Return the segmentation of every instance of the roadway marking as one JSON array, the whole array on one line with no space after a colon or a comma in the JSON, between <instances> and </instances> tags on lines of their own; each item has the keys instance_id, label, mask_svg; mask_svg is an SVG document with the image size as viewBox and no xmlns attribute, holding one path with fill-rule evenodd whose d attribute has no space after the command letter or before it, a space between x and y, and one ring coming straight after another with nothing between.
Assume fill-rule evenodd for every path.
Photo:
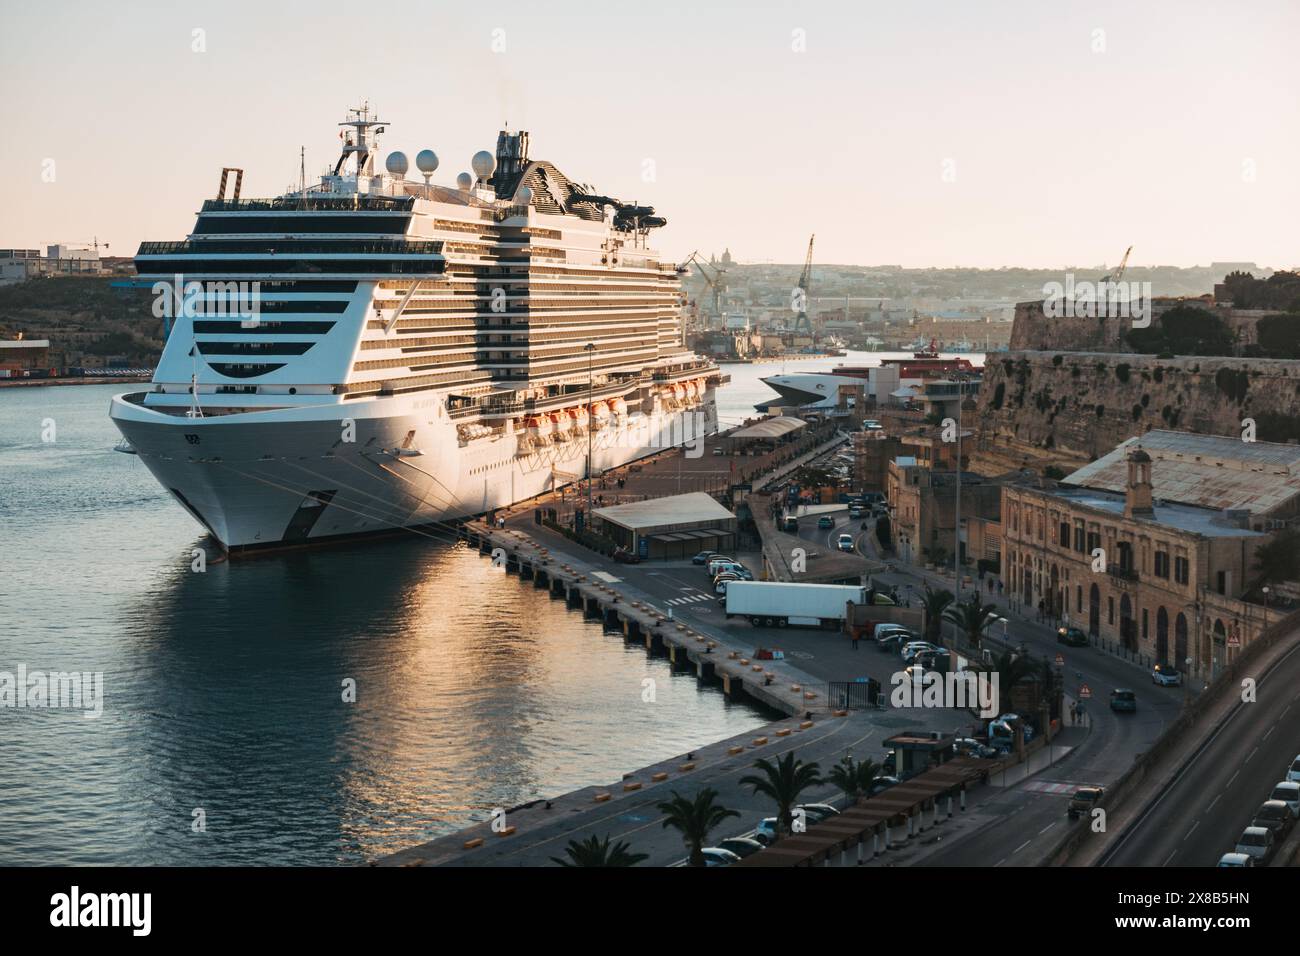
<instances>
[{"instance_id":1,"label":"roadway marking","mask_svg":"<svg viewBox=\"0 0 1300 956\"><path fill-rule=\"evenodd\" d=\"M607 572L601 571L594 571L591 576L598 578L607 583L619 583L621 579Z\"/></svg>"},{"instance_id":2,"label":"roadway marking","mask_svg":"<svg viewBox=\"0 0 1300 956\"><path fill-rule=\"evenodd\" d=\"M1013 851L1012 855L1013 855L1028 846L1032 841L1027 840Z\"/></svg>"},{"instance_id":3,"label":"roadway marking","mask_svg":"<svg viewBox=\"0 0 1300 956\"><path fill-rule=\"evenodd\" d=\"M1225 793L1229 786L1230 787L1240 773L1240 769L1232 775L1225 787Z\"/></svg>"},{"instance_id":4,"label":"roadway marking","mask_svg":"<svg viewBox=\"0 0 1300 956\"><path fill-rule=\"evenodd\" d=\"M1251 752L1248 756L1244 762L1247 763L1250 761L1259 749L1257 745Z\"/></svg>"},{"instance_id":5,"label":"roadway marking","mask_svg":"<svg viewBox=\"0 0 1300 956\"><path fill-rule=\"evenodd\" d=\"M1206 814L1215 806L1223 794L1218 794L1211 803L1206 809Z\"/></svg>"},{"instance_id":6,"label":"roadway marking","mask_svg":"<svg viewBox=\"0 0 1300 956\"><path fill-rule=\"evenodd\" d=\"M1168 866L1169 863L1179 851L1175 850L1170 855L1164 862L1161 867Z\"/></svg>"},{"instance_id":7,"label":"roadway marking","mask_svg":"<svg viewBox=\"0 0 1300 956\"><path fill-rule=\"evenodd\" d=\"M708 600L710 599L710 595L705 592L697 592L677 598L667 600L666 604L674 606Z\"/></svg>"},{"instance_id":8,"label":"roadway marking","mask_svg":"<svg viewBox=\"0 0 1300 956\"><path fill-rule=\"evenodd\" d=\"M1185 842L1192 834L1199 825L1199 821L1198 819L1184 837L1182 842Z\"/></svg>"},{"instance_id":9,"label":"roadway marking","mask_svg":"<svg viewBox=\"0 0 1300 956\"><path fill-rule=\"evenodd\" d=\"M1266 741L1271 734L1276 728L1276 724L1275 724L1269 728L1269 729L1263 736L1261 739L1261 742Z\"/></svg>"},{"instance_id":10,"label":"roadway marking","mask_svg":"<svg viewBox=\"0 0 1300 956\"><path fill-rule=\"evenodd\" d=\"M1054 794L1063 794L1079 788L1080 784L1069 782L1036 781L1032 780L1023 784L1021 789L1027 791Z\"/></svg>"},{"instance_id":11,"label":"roadway marking","mask_svg":"<svg viewBox=\"0 0 1300 956\"><path fill-rule=\"evenodd\" d=\"M1059 821L1055 821L1039 831L1039 835L1045 833L1052 828L1057 825Z\"/></svg>"}]
</instances>

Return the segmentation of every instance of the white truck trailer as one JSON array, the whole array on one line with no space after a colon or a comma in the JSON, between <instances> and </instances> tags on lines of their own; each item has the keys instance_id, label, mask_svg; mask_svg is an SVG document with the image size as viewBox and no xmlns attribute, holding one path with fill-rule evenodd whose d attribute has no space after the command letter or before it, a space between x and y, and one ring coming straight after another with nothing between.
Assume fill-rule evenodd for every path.
<instances>
[{"instance_id":1,"label":"white truck trailer","mask_svg":"<svg viewBox=\"0 0 1300 956\"><path fill-rule=\"evenodd\" d=\"M770 582L751 582L736 580L729 582L726 593L726 618L745 617L755 626L776 626L798 625L831 628L842 626L845 619L847 602L865 603L867 588L855 586Z\"/></svg>"}]
</instances>

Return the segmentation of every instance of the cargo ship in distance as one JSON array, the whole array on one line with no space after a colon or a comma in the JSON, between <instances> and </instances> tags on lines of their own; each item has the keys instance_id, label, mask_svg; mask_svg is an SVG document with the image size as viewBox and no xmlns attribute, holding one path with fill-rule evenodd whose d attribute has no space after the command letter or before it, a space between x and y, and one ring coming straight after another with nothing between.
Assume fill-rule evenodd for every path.
<instances>
[{"instance_id":1,"label":"cargo ship in distance","mask_svg":"<svg viewBox=\"0 0 1300 956\"><path fill-rule=\"evenodd\" d=\"M680 270L648 246L650 232L666 223L651 207L618 201L570 179L549 162L530 159L528 133L501 131L494 153L480 151L454 188L430 183L439 158L429 149L415 156L423 182L408 179L409 161L394 151L376 173L377 140L385 125L368 107L348 111L339 161L315 184L269 199L240 199L241 171L235 170L233 197L226 198L227 170L217 199L204 201L193 231L184 242L143 242L135 260L142 281L185 289L150 387L113 397L110 414L125 440L119 449L136 454L166 490L231 554L414 527L479 514L558 488L595 474L717 430L715 390L723 379L716 364L689 351L684 343ZM251 287L258 306L251 318L238 307Z\"/></svg>"}]
</instances>

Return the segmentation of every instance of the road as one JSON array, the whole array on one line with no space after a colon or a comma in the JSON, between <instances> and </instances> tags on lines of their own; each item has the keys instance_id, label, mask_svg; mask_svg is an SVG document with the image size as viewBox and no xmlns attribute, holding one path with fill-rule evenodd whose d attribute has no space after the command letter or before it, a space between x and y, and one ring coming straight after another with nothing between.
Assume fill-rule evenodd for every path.
<instances>
[{"instance_id":1,"label":"road","mask_svg":"<svg viewBox=\"0 0 1300 956\"><path fill-rule=\"evenodd\" d=\"M917 865L972 866L1035 865L1061 835L1069 797L1081 785L1103 785L1118 778L1155 741L1183 707L1184 689L1155 686L1142 669L1090 647L1074 648L1058 644L1054 627L1011 611L1005 598L985 593L985 599L997 605L1007 621L1006 638L1013 645L1023 642L1033 656L1054 659L1059 652L1065 659L1066 696L1077 700L1081 685L1088 684L1093 698L1084 704L1091 720L1090 733L1075 745L1064 762L1010 788L984 790L958 835L922 853L904 853L897 858L902 864L917 856ZM862 530L862 521L848 519L847 509L828 512L835 526L819 529L815 518L802 518L799 535L820 547L833 545L840 533L854 533L857 550L866 557L877 558L873 520ZM952 590L954 581L895 563L896 572L875 575L875 583L898 588L900 595L910 594L914 601L927 583ZM1108 708L1109 691L1118 687L1132 688L1138 698L1136 714L1116 714ZM995 626L994 635L1001 638L1003 630Z\"/></svg>"},{"instance_id":2,"label":"road","mask_svg":"<svg viewBox=\"0 0 1300 956\"><path fill-rule=\"evenodd\" d=\"M1300 642L1258 680L1255 703L1240 703L1166 789L1150 804L1101 861L1106 866L1214 866L1221 855L1230 850L1276 782L1285 779L1286 771L1300 750Z\"/></svg>"}]
</instances>

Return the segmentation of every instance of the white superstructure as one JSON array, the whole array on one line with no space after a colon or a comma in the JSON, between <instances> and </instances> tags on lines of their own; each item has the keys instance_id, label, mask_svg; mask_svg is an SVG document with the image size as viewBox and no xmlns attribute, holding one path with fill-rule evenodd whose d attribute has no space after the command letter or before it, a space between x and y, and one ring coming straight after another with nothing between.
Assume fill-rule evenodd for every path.
<instances>
[{"instance_id":1,"label":"white superstructure","mask_svg":"<svg viewBox=\"0 0 1300 956\"><path fill-rule=\"evenodd\" d=\"M405 179L410 165L402 153L388 155L384 172L374 172L376 140L384 125L365 108L350 112L339 162L318 184L268 200L240 199L238 170L234 197L207 200L185 242L141 244L135 265L165 305L171 333L149 390L114 397L111 414L133 451L186 509L230 551L308 543L337 536L371 533L476 514L544 492L595 473L716 430L717 366L683 348L679 270L646 245L649 231L664 224L651 207L621 203L570 180L550 163L528 159L528 133L500 133L495 153L479 152L454 189L429 183L439 159L427 149L415 157L424 182Z\"/></svg>"}]
</instances>

